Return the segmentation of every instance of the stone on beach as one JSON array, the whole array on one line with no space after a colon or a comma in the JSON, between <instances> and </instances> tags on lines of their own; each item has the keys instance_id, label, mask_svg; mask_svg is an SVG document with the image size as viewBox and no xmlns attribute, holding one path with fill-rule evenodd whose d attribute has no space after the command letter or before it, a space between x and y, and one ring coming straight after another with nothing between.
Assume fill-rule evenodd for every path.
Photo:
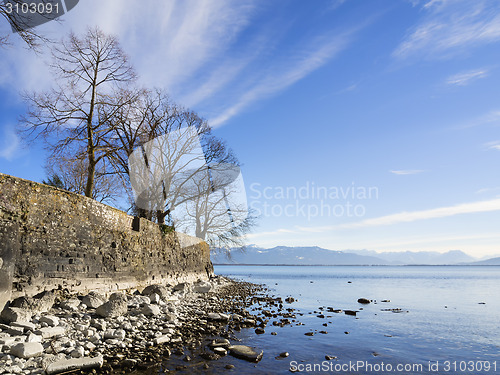
<instances>
[{"instance_id":1,"label":"stone on beach","mask_svg":"<svg viewBox=\"0 0 500 375\"><path fill-rule=\"evenodd\" d=\"M48 312L52 307L55 301L56 295L54 291L44 291L32 297L23 296L15 299L10 306L22 308L33 312L34 313L41 313Z\"/></svg>"},{"instance_id":2,"label":"stone on beach","mask_svg":"<svg viewBox=\"0 0 500 375\"><path fill-rule=\"evenodd\" d=\"M122 329L118 329L114 330L110 329L104 332L104 338L107 339L117 339L122 340L125 338L126 334L126 332Z\"/></svg>"},{"instance_id":3,"label":"stone on beach","mask_svg":"<svg viewBox=\"0 0 500 375\"><path fill-rule=\"evenodd\" d=\"M162 299L166 299L170 296L170 292L167 287L157 284L153 284L155 285L150 285L145 288L142 292L143 297L144 296L148 296L154 293L158 294L161 298Z\"/></svg>"},{"instance_id":4,"label":"stone on beach","mask_svg":"<svg viewBox=\"0 0 500 375\"><path fill-rule=\"evenodd\" d=\"M211 290L212 286L209 282L199 282L195 284L193 288L193 291L197 293L207 293Z\"/></svg>"},{"instance_id":5,"label":"stone on beach","mask_svg":"<svg viewBox=\"0 0 500 375\"><path fill-rule=\"evenodd\" d=\"M81 303L81 301L77 298L73 298L69 299L60 303L60 307L63 309L72 311L76 311Z\"/></svg>"},{"instance_id":6,"label":"stone on beach","mask_svg":"<svg viewBox=\"0 0 500 375\"><path fill-rule=\"evenodd\" d=\"M168 335L164 335L162 336L156 337L153 341L155 345L158 345L169 342L170 341L170 337Z\"/></svg>"},{"instance_id":7,"label":"stone on beach","mask_svg":"<svg viewBox=\"0 0 500 375\"><path fill-rule=\"evenodd\" d=\"M188 289L189 287L190 286L186 283L180 283L176 285L175 285L173 289L175 291L184 291Z\"/></svg>"},{"instance_id":8,"label":"stone on beach","mask_svg":"<svg viewBox=\"0 0 500 375\"><path fill-rule=\"evenodd\" d=\"M256 351L255 349L245 345L233 345L229 347L229 353L233 356L237 358L244 359L251 362L258 362L262 359L263 355L263 351L261 349L260 352Z\"/></svg>"},{"instance_id":9,"label":"stone on beach","mask_svg":"<svg viewBox=\"0 0 500 375\"><path fill-rule=\"evenodd\" d=\"M93 308L95 309L97 308L106 302L106 299L100 294L92 291L90 293L83 297L82 302L85 305L89 308Z\"/></svg>"},{"instance_id":10,"label":"stone on beach","mask_svg":"<svg viewBox=\"0 0 500 375\"><path fill-rule=\"evenodd\" d=\"M42 354L44 349L41 343L37 342L23 342L25 343L20 343L16 345L11 348L10 353L11 354L17 357L24 358L26 359L38 356Z\"/></svg>"},{"instance_id":11,"label":"stone on beach","mask_svg":"<svg viewBox=\"0 0 500 375\"><path fill-rule=\"evenodd\" d=\"M27 322L31 321L32 313L31 311L22 308L10 307L5 307L0 316L2 320L8 323L17 322Z\"/></svg>"},{"instance_id":12,"label":"stone on beach","mask_svg":"<svg viewBox=\"0 0 500 375\"><path fill-rule=\"evenodd\" d=\"M64 335L66 332L66 328L65 328L61 326L58 326L54 327L44 327L34 333L41 336L43 339Z\"/></svg>"},{"instance_id":13,"label":"stone on beach","mask_svg":"<svg viewBox=\"0 0 500 375\"><path fill-rule=\"evenodd\" d=\"M213 312L207 314L207 318L210 320L217 321L228 321L230 317L228 315L220 313L213 313Z\"/></svg>"},{"instance_id":14,"label":"stone on beach","mask_svg":"<svg viewBox=\"0 0 500 375\"><path fill-rule=\"evenodd\" d=\"M30 331L28 330L34 331L36 327L37 326L33 323L29 322L24 322L18 321L20 322L14 322L10 323L11 328L12 327L16 327L24 329L24 331Z\"/></svg>"},{"instance_id":15,"label":"stone on beach","mask_svg":"<svg viewBox=\"0 0 500 375\"><path fill-rule=\"evenodd\" d=\"M126 314L128 310L127 303L126 299L119 298L115 297L114 299L111 299L100 306L96 310L96 314L102 317L108 318L113 318L121 316Z\"/></svg>"},{"instance_id":16,"label":"stone on beach","mask_svg":"<svg viewBox=\"0 0 500 375\"><path fill-rule=\"evenodd\" d=\"M48 365L45 370L48 375L57 374L59 373L85 369L98 368L102 367L104 361L102 356L100 355L94 358L86 357L82 358L56 361Z\"/></svg>"},{"instance_id":17,"label":"stone on beach","mask_svg":"<svg viewBox=\"0 0 500 375\"><path fill-rule=\"evenodd\" d=\"M49 325L50 326L57 326L59 323L59 318L53 315L43 315L39 320L40 323L45 323Z\"/></svg>"},{"instance_id":18,"label":"stone on beach","mask_svg":"<svg viewBox=\"0 0 500 375\"><path fill-rule=\"evenodd\" d=\"M155 316L160 314L161 312L160 308L156 305L148 304L144 306L141 311L145 316Z\"/></svg>"},{"instance_id":19,"label":"stone on beach","mask_svg":"<svg viewBox=\"0 0 500 375\"><path fill-rule=\"evenodd\" d=\"M230 341L227 339L223 338L221 339L216 339L212 341L209 345L209 346L214 347L221 347L228 348L230 345Z\"/></svg>"}]
</instances>

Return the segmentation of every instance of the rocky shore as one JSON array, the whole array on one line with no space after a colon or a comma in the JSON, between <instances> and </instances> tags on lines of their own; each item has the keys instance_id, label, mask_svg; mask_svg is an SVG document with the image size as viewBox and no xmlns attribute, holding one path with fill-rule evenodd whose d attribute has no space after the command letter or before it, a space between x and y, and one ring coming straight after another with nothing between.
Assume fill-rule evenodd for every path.
<instances>
[{"instance_id":1,"label":"rocky shore","mask_svg":"<svg viewBox=\"0 0 500 375\"><path fill-rule=\"evenodd\" d=\"M65 290L56 290L42 293L32 298L21 297L13 301L1 312L0 337L0 374L52 374L72 372L123 373L161 368L163 372L186 369L193 365L201 371L210 368L213 362L228 354L243 361L258 362L264 354L262 350L246 346L235 337L234 333L243 329L254 329L256 334L264 333L270 319L275 327L296 323L296 314L289 304L292 300L284 301L279 297L270 296L264 286L228 279L221 276L191 284L184 283L173 286L151 285L140 291L117 292L107 296L94 292L84 295L74 295ZM233 368L234 364L226 364L227 369Z\"/></svg>"}]
</instances>

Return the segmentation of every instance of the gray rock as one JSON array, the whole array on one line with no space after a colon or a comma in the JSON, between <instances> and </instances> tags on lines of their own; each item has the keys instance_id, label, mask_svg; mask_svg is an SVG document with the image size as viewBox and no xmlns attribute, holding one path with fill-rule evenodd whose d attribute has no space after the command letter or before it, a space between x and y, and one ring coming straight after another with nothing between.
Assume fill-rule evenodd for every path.
<instances>
[{"instance_id":1,"label":"gray rock","mask_svg":"<svg viewBox=\"0 0 500 375\"><path fill-rule=\"evenodd\" d=\"M0 329L10 335L17 336L22 335L24 332L24 328L20 327L8 326L9 325L0 324Z\"/></svg>"},{"instance_id":2,"label":"gray rock","mask_svg":"<svg viewBox=\"0 0 500 375\"><path fill-rule=\"evenodd\" d=\"M170 341L170 337L167 335L161 335L163 336L156 337L153 341L155 345L158 345L169 342Z\"/></svg>"},{"instance_id":3,"label":"gray rock","mask_svg":"<svg viewBox=\"0 0 500 375\"><path fill-rule=\"evenodd\" d=\"M32 313L31 311L22 308L10 307L5 307L0 316L2 320L8 323L15 322L27 322L31 321Z\"/></svg>"},{"instance_id":4,"label":"gray rock","mask_svg":"<svg viewBox=\"0 0 500 375\"><path fill-rule=\"evenodd\" d=\"M63 309L72 311L76 311L81 302L80 301L80 300L76 298L72 298L70 299L69 299L60 303L60 307Z\"/></svg>"},{"instance_id":5,"label":"gray rock","mask_svg":"<svg viewBox=\"0 0 500 375\"><path fill-rule=\"evenodd\" d=\"M138 307L138 306L151 303L151 301L150 297L146 296L138 295L134 295L128 302L128 306L133 307ZM153 293L157 295L159 294Z\"/></svg>"},{"instance_id":6,"label":"gray rock","mask_svg":"<svg viewBox=\"0 0 500 375\"><path fill-rule=\"evenodd\" d=\"M157 304L159 303L161 299L160 295L156 293L153 293L149 295L150 301L150 303Z\"/></svg>"},{"instance_id":7,"label":"gray rock","mask_svg":"<svg viewBox=\"0 0 500 375\"><path fill-rule=\"evenodd\" d=\"M107 302L103 304L96 309L96 314L102 317L109 318L107 317L113 318L124 315L128 312L127 305L127 301L121 298L114 298L116 299L111 299Z\"/></svg>"},{"instance_id":8,"label":"gray rock","mask_svg":"<svg viewBox=\"0 0 500 375\"><path fill-rule=\"evenodd\" d=\"M262 358L263 354L262 350L258 351L248 346L242 345L233 345L229 347L229 353L233 356L237 358L244 359L251 362L259 362Z\"/></svg>"},{"instance_id":9,"label":"gray rock","mask_svg":"<svg viewBox=\"0 0 500 375\"><path fill-rule=\"evenodd\" d=\"M30 331L28 330L34 331L36 327L37 326L33 323L29 322L14 322L10 323L11 328L12 327L16 327L24 329L24 331Z\"/></svg>"},{"instance_id":10,"label":"gray rock","mask_svg":"<svg viewBox=\"0 0 500 375\"><path fill-rule=\"evenodd\" d=\"M171 294L167 287L157 284L152 285L148 286L143 290L142 295L147 296L148 296L154 293L158 294L161 298L162 299L167 299L170 295Z\"/></svg>"},{"instance_id":11,"label":"gray rock","mask_svg":"<svg viewBox=\"0 0 500 375\"><path fill-rule=\"evenodd\" d=\"M219 313L209 313L208 312L207 317L209 320L218 321L228 321L230 317L230 316L225 314Z\"/></svg>"},{"instance_id":12,"label":"gray rock","mask_svg":"<svg viewBox=\"0 0 500 375\"><path fill-rule=\"evenodd\" d=\"M220 355L220 356L224 356L227 355L227 350L225 348L221 347L214 347L213 349L214 353Z\"/></svg>"},{"instance_id":13,"label":"gray rock","mask_svg":"<svg viewBox=\"0 0 500 375\"><path fill-rule=\"evenodd\" d=\"M43 315L39 320L40 323L45 323L49 325L50 326L57 326L59 323L59 318L53 315Z\"/></svg>"},{"instance_id":14,"label":"gray rock","mask_svg":"<svg viewBox=\"0 0 500 375\"><path fill-rule=\"evenodd\" d=\"M105 331L107 327L107 323L105 320L97 319L92 319L90 323L90 326L100 331Z\"/></svg>"},{"instance_id":15,"label":"gray rock","mask_svg":"<svg viewBox=\"0 0 500 375\"><path fill-rule=\"evenodd\" d=\"M186 283L180 283L175 286L174 286L173 290L176 291L184 291L188 289L189 289L189 285Z\"/></svg>"},{"instance_id":16,"label":"gray rock","mask_svg":"<svg viewBox=\"0 0 500 375\"><path fill-rule=\"evenodd\" d=\"M230 341L227 339L224 338L220 339L216 339L212 341L209 345L211 347L221 347L228 348L230 345Z\"/></svg>"},{"instance_id":17,"label":"gray rock","mask_svg":"<svg viewBox=\"0 0 500 375\"><path fill-rule=\"evenodd\" d=\"M212 285L208 282L199 282L195 284L193 288L193 291L197 293L207 293L212 289Z\"/></svg>"},{"instance_id":18,"label":"gray rock","mask_svg":"<svg viewBox=\"0 0 500 375\"><path fill-rule=\"evenodd\" d=\"M81 345L70 352L70 356L73 358L80 358L84 357L85 351L83 347Z\"/></svg>"},{"instance_id":19,"label":"gray rock","mask_svg":"<svg viewBox=\"0 0 500 375\"><path fill-rule=\"evenodd\" d=\"M19 342L23 342L25 341L25 337L23 336L10 336L8 333L4 332L0 332L0 347L4 345L8 346L12 346L14 343Z\"/></svg>"},{"instance_id":20,"label":"gray rock","mask_svg":"<svg viewBox=\"0 0 500 375\"><path fill-rule=\"evenodd\" d=\"M94 368L98 368L102 367L104 360L101 354L98 356L93 358L87 357L75 359L64 360L60 360L52 363L47 366L45 370L48 375L49 375L76 370L89 369Z\"/></svg>"},{"instance_id":21,"label":"gray rock","mask_svg":"<svg viewBox=\"0 0 500 375\"><path fill-rule=\"evenodd\" d=\"M116 293L112 293L109 298L109 301L116 300L126 301L128 300L126 295L124 293L118 292L114 292Z\"/></svg>"},{"instance_id":22,"label":"gray rock","mask_svg":"<svg viewBox=\"0 0 500 375\"><path fill-rule=\"evenodd\" d=\"M23 296L16 299L11 303L10 307L17 307L32 311L34 313L41 313L48 312L52 307L55 301L56 294L55 291L44 291L32 297L27 297Z\"/></svg>"},{"instance_id":23,"label":"gray rock","mask_svg":"<svg viewBox=\"0 0 500 375\"><path fill-rule=\"evenodd\" d=\"M126 334L126 332L122 329L118 329L114 330L110 329L111 330L106 330L104 333L104 338L107 339L117 339L122 340L125 338Z\"/></svg>"},{"instance_id":24,"label":"gray rock","mask_svg":"<svg viewBox=\"0 0 500 375\"><path fill-rule=\"evenodd\" d=\"M148 304L143 307L141 311L145 316L155 316L160 314L161 312L160 308L156 305L154 305Z\"/></svg>"},{"instance_id":25,"label":"gray rock","mask_svg":"<svg viewBox=\"0 0 500 375\"><path fill-rule=\"evenodd\" d=\"M66 333L66 329L65 328L61 326L56 326L58 327L44 327L34 333L38 335L42 336L43 339L49 338L57 336L61 336L65 334Z\"/></svg>"},{"instance_id":26,"label":"gray rock","mask_svg":"<svg viewBox=\"0 0 500 375\"><path fill-rule=\"evenodd\" d=\"M106 302L106 300L104 296L98 293L92 291L92 292L83 297L82 302L84 304L89 308L93 308L95 309L97 308Z\"/></svg>"},{"instance_id":27,"label":"gray rock","mask_svg":"<svg viewBox=\"0 0 500 375\"><path fill-rule=\"evenodd\" d=\"M30 333L26 338L26 342L42 342L42 336L34 334L35 333Z\"/></svg>"},{"instance_id":28,"label":"gray rock","mask_svg":"<svg viewBox=\"0 0 500 375\"><path fill-rule=\"evenodd\" d=\"M20 343L12 347L10 351L11 354L17 357L24 358L30 358L38 356L42 354L44 349L41 343L37 342L23 342L25 343Z\"/></svg>"}]
</instances>

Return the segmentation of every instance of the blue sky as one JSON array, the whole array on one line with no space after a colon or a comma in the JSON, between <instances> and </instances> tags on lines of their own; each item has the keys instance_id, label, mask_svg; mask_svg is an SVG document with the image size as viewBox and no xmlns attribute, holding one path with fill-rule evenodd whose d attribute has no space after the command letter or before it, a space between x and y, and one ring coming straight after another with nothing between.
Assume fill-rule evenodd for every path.
<instances>
[{"instance_id":1,"label":"blue sky","mask_svg":"<svg viewBox=\"0 0 500 375\"><path fill-rule=\"evenodd\" d=\"M444 251L459 249L477 257L500 254L500 62L500 3L496 1L425 0L323 1L104 1L85 0L63 17L61 23L51 22L39 27L40 32L55 38L96 25L117 36L136 68L143 84L167 89L175 101L192 108L209 120L217 135L226 139L241 160L248 201L260 217L259 224L247 240L263 247L316 245L335 250L366 249L381 251ZM13 46L0 50L0 172L40 181L43 177L44 152L41 143L23 149L14 132L18 117L25 109L18 93L22 90L40 90L51 86L46 55L35 55L12 37ZM0 32L9 33L7 25L1 24ZM320 197L311 197L315 189L320 191Z\"/></svg>"}]
</instances>

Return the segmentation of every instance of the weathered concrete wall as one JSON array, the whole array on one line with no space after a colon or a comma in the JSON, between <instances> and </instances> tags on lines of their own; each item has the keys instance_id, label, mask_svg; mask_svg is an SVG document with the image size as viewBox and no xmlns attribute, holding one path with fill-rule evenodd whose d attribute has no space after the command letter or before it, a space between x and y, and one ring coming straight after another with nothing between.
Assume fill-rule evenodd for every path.
<instances>
[{"instance_id":1,"label":"weathered concrete wall","mask_svg":"<svg viewBox=\"0 0 500 375\"><path fill-rule=\"evenodd\" d=\"M108 291L143 286L153 283L171 283L208 278L213 272L208 245L203 241L175 232L165 234L160 231L158 225L141 218L138 231L133 229L134 218L121 211L82 196L34 182L0 174L0 285L0 311L8 298L23 295L32 295L41 291L59 287L75 290L101 290Z\"/></svg>"}]
</instances>

